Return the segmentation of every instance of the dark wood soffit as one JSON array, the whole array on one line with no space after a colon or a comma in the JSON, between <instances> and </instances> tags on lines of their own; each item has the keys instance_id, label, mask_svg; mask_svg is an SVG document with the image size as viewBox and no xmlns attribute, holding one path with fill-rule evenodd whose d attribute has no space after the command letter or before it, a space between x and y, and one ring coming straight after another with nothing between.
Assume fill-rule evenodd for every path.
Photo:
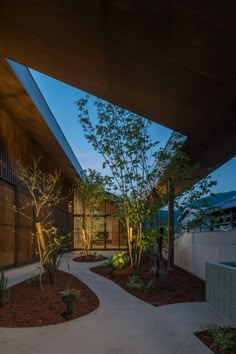
<instances>
[{"instance_id":1,"label":"dark wood soffit","mask_svg":"<svg viewBox=\"0 0 236 354\"><path fill-rule=\"evenodd\" d=\"M10 67L4 59L0 58L0 105L11 117L16 123L36 145L38 145L47 158L51 159L52 163L56 168L60 168L68 179L74 179L77 174L54 136L41 116L31 99L18 80Z\"/></svg>"},{"instance_id":2,"label":"dark wood soffit","mask_svg":"<svg viewBox=\"0 0 236 354\"><path fill-rule=\"evenodd\" d=\"M63 0L2 0L1 5L0 50L5 56L119 105L189 136L189 150L195 160L201 162L204 167L222 163L235 154L236 150L229 140L233 138L236 92L236 72L235 68L236 50L235 1L219 2L211 0L200 1L190 0L123 0L74 0L69 1Z\"/></svg>"}]
</instances>

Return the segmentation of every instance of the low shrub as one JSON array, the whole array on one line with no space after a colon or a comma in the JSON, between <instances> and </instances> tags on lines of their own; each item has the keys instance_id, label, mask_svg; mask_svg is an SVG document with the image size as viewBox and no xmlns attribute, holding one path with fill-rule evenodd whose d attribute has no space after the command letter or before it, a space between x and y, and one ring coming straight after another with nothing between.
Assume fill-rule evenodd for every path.
<instances>
[{"instance_id":1,"label":"low shrub","mask_svg":"<svg viewBox=\"0 0 236 354\"><path fill-rule=\"evenodd\" d=\"M236 344L234 340L235 333L231 332L229 327L221 327L215 324L212 324L212 323L202 327L203 330L206 331L212 342L211 347L212 350L217 351L231 351L236 349Z\"/></svg>"},{"instance_id":2,"label":"low shrub","mask_svg":"<svg viewBox=\"0 0 236 354\"><path fill-rule=\"evenodd\" d=\"M143 289L145 293L149 293L151 290L153 285L153 281L151 279L146 285L139 275L133 275L130 279L129 277L129 282L127 284L129 287L139 289Z\"/></svg>"},{"instance_id":3,"label":"low shrub","mask_svg":"<svg viewBox=\"0 0 236 354\"><path fill-rule=\"evenodd\" d=\"M113 254L111 258L111 262L114 268L116 269L120 269L124 268L125 265L129 263L129 257L127 253L123 252L119 252L114 254Z\"/></svg>"},{"instance_id":4,"label":"low shrub","mask_svg":"<svg viewBox=\"0 0 236 354\"><path fill-rule=\"evenodd\" d=\"M128 282L127 285L132 288L141 289L144 287L144 283L140 277L141 276L136 275L132 275L134 276L130 277Z\"/></svg>"},{"instance_id":5,"label":"low shrub","mask_svg":"<svg viewBox=\"0 0 236 354\"><path fill-rule=\"evenodd\" d=\"M52 229L47 230L48 238L50 241L47 246L47 254L43 261L43 267L44 269L47 273L51 284L55 283L54 282L54 275L59 268L61 264L62 260L62 257L65 251L65 246L64 244L65 238L64 236L56 237L56 231L58 231L54 228L50 228Z\"/></svg>"}]
</instances>

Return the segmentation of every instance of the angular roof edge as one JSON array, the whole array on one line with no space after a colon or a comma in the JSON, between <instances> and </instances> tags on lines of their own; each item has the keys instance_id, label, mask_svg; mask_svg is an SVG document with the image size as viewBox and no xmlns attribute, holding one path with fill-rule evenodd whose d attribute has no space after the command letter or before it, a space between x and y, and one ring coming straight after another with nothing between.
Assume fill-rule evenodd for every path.
<instances>
[{"instance_id":1,"label":"angular roof edge","mask_svg":"<svg viewBox=\"0 0 236 354\"><path fill-rule=\"evenodd\" d=\"M53 134L74 168L81 178L85 178L85 174L82 168L73 151L60 127L55 118L47 103L34 79L27 67L23 65L13 61L9 59L6 59L11 68L14 72L17 77L30 97L46 123Z\"/></svg>"}]
</instances>

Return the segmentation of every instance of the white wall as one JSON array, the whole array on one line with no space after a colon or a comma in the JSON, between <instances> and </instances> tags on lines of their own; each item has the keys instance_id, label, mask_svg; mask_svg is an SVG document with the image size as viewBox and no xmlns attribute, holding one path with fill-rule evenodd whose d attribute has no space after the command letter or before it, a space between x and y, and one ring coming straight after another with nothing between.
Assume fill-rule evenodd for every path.
<instances>
[{"instance_id":1,"label":"white wall","mask_svg":"<svg viewBox=\"0 0 236 354\"><path fill-rule=\"evenodd\" d=\"M231 230L229 231L219 231L196 233L185 233L175 241L175 264L180 267L194 274L205 281L205 262L232 261L236 262L236 230Z\"/></svg>"}]
</instances>

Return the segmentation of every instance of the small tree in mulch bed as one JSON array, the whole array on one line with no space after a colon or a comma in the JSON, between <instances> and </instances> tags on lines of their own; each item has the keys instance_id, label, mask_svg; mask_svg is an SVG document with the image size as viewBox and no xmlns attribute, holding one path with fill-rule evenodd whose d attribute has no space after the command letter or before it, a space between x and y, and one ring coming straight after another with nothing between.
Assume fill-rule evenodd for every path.
<instances>
[{"instance_id":1,"label":"small tree in mulch bed","mask_svg":"<svg viewBox=\"0 0 236 354\"><path fill-rule=\"evenodd\" d=\"M61 201L60 171L56 170L52 172L43 172L39 166L41 158L33 160L32 166L26 166L20 161L16 161L16 173L19 181L28 194L26 200L22 206L10 205L8 200L6 200L6 206L13 209L16 212L31 220L35 223L37 246L40 262L41 271L40 276L40 283L41 289L43 289L42 284L41 277L43 269L45 269L47 273L51 283L53 283L53 277L60 264L62 255L65 247L65 236L57 236L57 229L53 226L53 222L49 220L52 214L53 208ZM32 214L29 210L33 210L33 218Z\"/></svg>"},{"instance_id":2,"label":"small tree in mulch bed","mask_svg":"<svg viewBox=\"0 0 236 354\"><path fill-rule=\"evenodd\" d=\"M88 257L92 242L97 230L96 228L96 224L94 221L95 216L98 215L101 205L105 198L104 180L100 173L93 169L84 170L85 174L85 180L77 179L75 185L79 193L82 204L82 243L85 253Z\"/></svg>"},{"instance_id":3,"label":"small tree in mulch bed","mask_svg":"<svg viewBox=\"0 0 236 354\"><path fill-rule=\"evenodd\" d=\"M87 139L100 154L102 154L104 161L103 167L109 167L111 171L111 176L106 176L107 188L113 193L117 193L119 196L116 201L120 212L120 219L126 229L127 235L127 240L131 267L140 265L142 253L142 223L149 212L150 206L147 199L155 174L155 162L157 157L157 153L154 149L158 142L151 142L149 134L151 122L143 118L111 104L98 100L95 103L98 118L98 122L94 127L89 117L87 105L88 99L85 99L80 99L77 103L79 110L79 120Z\"/></svg>"},{"instance_id":4,"label":"small tree in mulch bed","mask_svg":"<svg viewBox=\"0 0 236 354\"><path fill-rule=\"evenodd\" d=\"M117 203L120 213L120 219L127 233L127 241L131 267L140 267L143 250L143 242L144 238L143 227L144 220L150 217L156 211L166 204L169 198L174 198L175 187L182 181L192 184L201 178L199 176L191 177L196 166L183 148L183 144L178 134L170 150L157 149L158 141L153 141L150 135L151 121L111 104L98 99L94 102L97 112L97 121L94 125L89 115L88 102L88 97L80 99L76 102L79 110L79 120L88 142L92 144L93 148L103 156L104 160L103 167L110 169L112 175L106 176L107 188L113 193L118 193ZM214 184L208 179L202 179L195 194L199 198L202 193L208 193L209 187ZM169 246L169 253L174 254L174 248ZM173 236L168 245L173 244Z\"/></svg>"}]
</instances>

